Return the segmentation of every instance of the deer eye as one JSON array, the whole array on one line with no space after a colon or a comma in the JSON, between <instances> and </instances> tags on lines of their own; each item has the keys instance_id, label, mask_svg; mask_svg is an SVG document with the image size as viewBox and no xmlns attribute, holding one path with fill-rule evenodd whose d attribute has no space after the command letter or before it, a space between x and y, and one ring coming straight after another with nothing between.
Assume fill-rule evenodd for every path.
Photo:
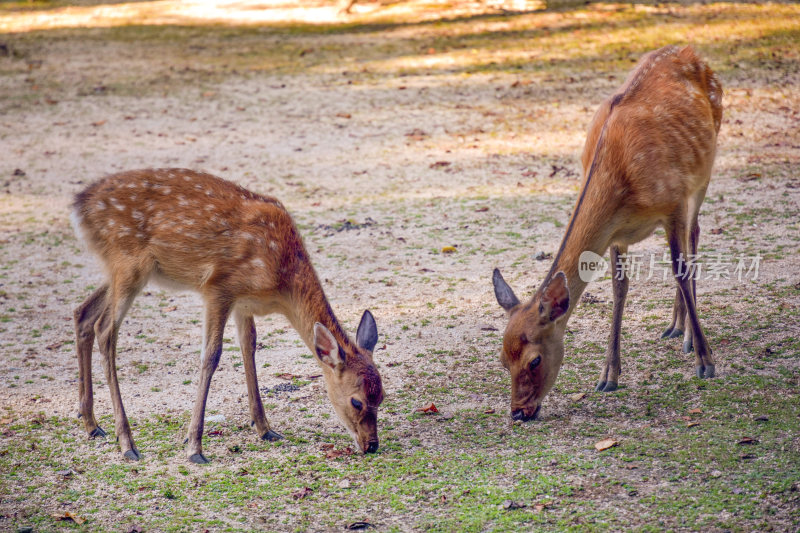
<instances>
[{"instance_id":1,"label":"deer eye","mask_svg":"<svg viewBox=\"0 0 800 533\"><path fill-rule=\"evenodd\" d=\"M529 370L532 371L541 363L541 357L539 354L534 360L530 362L529 366Z\"/></svg>"},{"instance_id":2,"label":"deer eye","mask_svg":"<svg viewBox=\"0 0 800 533\"><path fill-rule=\"evenodd\" d=\"M354 398L351 398L351 403L354 408L360 411L362 409L363 405L360 401Z\"/></svg>"}]
</instances>

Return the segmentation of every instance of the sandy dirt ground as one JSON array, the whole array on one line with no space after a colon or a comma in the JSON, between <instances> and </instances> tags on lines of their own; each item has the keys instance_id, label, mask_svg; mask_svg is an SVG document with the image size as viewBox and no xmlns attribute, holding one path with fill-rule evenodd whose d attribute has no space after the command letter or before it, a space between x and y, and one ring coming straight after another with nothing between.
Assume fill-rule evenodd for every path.
<instances>
[{"instance_id":1,"label":"sandy dirt ground","mask_svg":"<svg viewBox=\"0 0 800 533\"><path fill-rule=\"evenodd\" d=\"M103 278L98 266L74 236L67 217L73 194L109 172L146 167L184 167L212 172L258 192L277 196L294 215L335 312L352 334L364 308L375 315L381 338L375 355L389 397L419 387L422 379L408 370L425 368L434 382L452 393L407 400L420 405L435 399L446 414L473 407L507 412L509 382L497 358L505 317L492 295L491 270L499 266L520 296L531 294L551 264L534 256L555 253L579 186L579 155L589 121L598 103L621 83L639 52L599 73L586 69L574 49L557 56L534 49L487 50L479 69L468 38L463 49L440 46L436 25L404 23L352 32L250 33L229 52L226 19L213 19L213 32L182 29L179 36L109 38L78 27L100 17L94 12L70 12L76 21L25 19L27 33L8 30L20 14L0 13L7 34L0 34L10 53L0 56L0 407L20 418L38 413L74 418L77 412L77 376L72 311ZM714 347L720 379L743 370L776 374L769 361L755 371L748 360L754 345L771 345L800 336L796 311L783 323L774 322L777 310L793 311L800 305L799 230L800 97L797 49L787 62L728 64L712 41L697 46L718 61L725 90L725 113L714 174L701 217L703 251L729 258L762 256L757 280L708 280L697 284L705 324L716 340L733 332L742 342ZM196 296L149 286L134 304L119 334L119 371L126 410L131 418L185 413L194 403L201 335L201 305ZM311 423L323 434L343 432L326 398L315 362L284 318L272 316L257 319L259 384L266 388L288 382L277 375L288 373L311 382L299 391L272 397L271 423L280 432ZM573 412L567 393L591 388L599 370L610 317L611 287L607 280L589 285L586 306L571 320L565 369L573 380L555 390L544 405L543 418L557 418ZM640 339L654 337L669 323L673 287L657 278L632 282L624 324L625 344L648 351ZM236 423L247 423L246 392L233 326L227 326L224 357L213 379L207 410ZM453 35L513 32L520 18L484 23L466 18L452 27ZM160 3L126 4L144 24L204 22L188 4L162 21L140 11ZM96 412L101 416L112 412L98 352L94 354ZM659 369L644 358L628 367L623 353L624 381L631 387ZM690 379L695 365L674 346L660 348L656 359L685 358L672 371ZM490 66L492 61L550 61L552 68L518 71ZM543 21L553 28L582 24L581 17L542 12ZM660 256L666 249L662 232L639 244L635 251ZM466 389L446 376L466 364L470 382ZM402 412L383 412L382 420L396 427L407 418ZM798 375L798 354L780 361ZM370 15L375 5L356 7L356 14ZM260 64L248 63L248 55L265 54ZM154 36L170 27L147 26ZM770 322L756 328L762 311ZM109 460L120 460L108 445Z\"/></svg>"}]
</instances>

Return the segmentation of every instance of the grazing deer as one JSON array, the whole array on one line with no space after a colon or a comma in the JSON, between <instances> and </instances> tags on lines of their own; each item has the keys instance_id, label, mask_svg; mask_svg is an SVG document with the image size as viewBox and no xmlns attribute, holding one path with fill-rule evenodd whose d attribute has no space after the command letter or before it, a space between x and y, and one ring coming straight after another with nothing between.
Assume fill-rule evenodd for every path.
<instances>
[{"instance_id":1,"label":"grazing deer","mask_svg":"<svg viewBox=\"0 0 800 533\"><path fill-rule=\"evenodd\" d=\"M119 327L134 298L150 279L198 292L204 301L205 313L200 380L187 438L187 456L193 463L208 463L202 452L204 413L210 382L221 355L223 330L229 316L233 314L243 359L252 422L261 438L272 441L281 438L267 422L258 388L255 361L256 333L253 316L278 312L285 315L318 359L332 406L364 454L378 449L377 410L383 398L382 382L371 355L379 337L373 315L365 310L354 343L340 326L328 302L293 220L278 199L262 196L214 176L183 169L136 170L111 175L89 186L74 199L72 218L76 231L105 267L106 281L75 310L79 378L80 414L90 437L106 435L94 419L91 359L95 335L102 355L115 417L115 433L125 458L139 460L122 402L116 371L116 346Z\"/></svg>"},{"instance_id":2,"label":"grazing deer","mask_svg":"<svg viewBox=\"0 0 800 533\"><path fill-rule=\"evenodd\" d=\"M677 287L672 323L662 337L681 336L687 319L684 352L696 347L696 372L698 377L714 377L714 360L697 316L694 281L684 270L687 254L696 255L699 235L698 213L708 187L722 113L722 92L716 76L691 48L667 47L645 54L619 91L602 104L592 120L582 156L584 180L566 231L549 273L530 301L522 305L496 268L492 277L497 302L506 310L509 320L504 336L501 360L512 376L512 418L524 421L538 416L542 401L555 382L564 356L563 339L567 322L587 284L579 274L579 259L585 251L601 255L611 246L612 283L614 299L612 327L604 365L596 389L607 392L617 389L620 370L620 325L629 282L621 260L629 246L646 238L659 226L665 227Z\"/></svg>"}]
</instances>

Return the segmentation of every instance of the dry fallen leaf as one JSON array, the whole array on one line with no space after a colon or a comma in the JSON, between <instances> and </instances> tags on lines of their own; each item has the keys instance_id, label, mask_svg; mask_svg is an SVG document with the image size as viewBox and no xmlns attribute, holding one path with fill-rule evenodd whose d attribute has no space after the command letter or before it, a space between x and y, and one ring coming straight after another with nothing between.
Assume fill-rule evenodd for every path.
<instances>
[{"instance_id":1,"label":"dry fallen leaf","mask_svg":"<svg viewBox=\"0 0 800 533\"><path fill-rule=\"evenodd\" d=\"M477 212L485 212L489 211L489 207L484 206L479 208L478 208L474 211Z\"/></svg>"},{"instance_id":2,"label":"dry fallen leaf","mask_svg":"<svg viewBox=\"0 0 800 533\"><path fill-rule=\"evenodd\" d=\"M510 500L505 500L502 504L502 508L505 510L511 510L518 509L526 507L526 504L517 502Z\"/></svg>"},{"instance_id":3,"label":"dry fallen leaf","mask_svg":"<svg viewBox=\"0 0 800 533\"><path fill-rule=\"evenodd\" d=\"M610 448L619 445L618 441L611 439L605 439L595 443L594 447L598 451L603 451Z\"/></svg>"},{"instance_id":4,"label":"dry fallen leaf","mask_svg":"<svg viewBox=\"0 0 800 533\"><path fill-rule=\"evenodd\" d=\"M343 455L353 455L353 449L348 447L341 450L329 449L325 455L327 459L334 459L339 457Z\"/></svg>"},{"instance_id":5,"label":"dry fallen leaf","mask_svg":"<svg viewBox=\"0 0 800 533\"><path fill-rule=\"evenodd\" d=\"M275 374L275 376L281 379L288 380L293 380L291 379L302 377L300 376L289 373L278 373L280 374Z\"/></svg>"},{"instance_id":6,"label":"dry fallen leaf","mask_svg":"<svg viewBox=\"0 0 800 533\"><path fill-rule=\"evenodd\" d=\"M495 413L495 409L491 408L484 411L484 414L493 414Z\"/></svg>"},{"instance_id":7,"label":"dry fallen leaf","mask_svg":"<svg viewBox=\"0 0 800 533\"><path fill-rule=\"evenodd\" d=\"M581 400L586 397L586 393L584 392L580 392L582 393L576 393L569 396L569 397L572 401L577 402Z\"/></svg>"},{"instance_id":8,"label":"dry fallen leaf","mask_svg":"<svg viewBox=\"0 0 800 533\"><path fill-rule=\"evenodd\" d=\"M750 437L742 437L738 442L737 444L742 445L751 445L758 444L759 441Z\"/></svg>"},{"instance_id":9,"label":"dry fallen leaf","mask_svg":"<svg viewBox=\"0 0 800 533\"><path fill-rule=\"evenodd\" d=\"M430 404L424 407L416 409L416 412L429 413L438 413L439 411L435 405L434 403L430 403Z\"/></svg>"},{"instance_id":10,"label":"dry fallen leaf","mask_svg":"<svg viewBox=\"0 0 800 533\"><path fill-rule=\"evenodd\" d=\"M689 414L701 414L703 413L702 409L698 408L693 408L693 409L688 410Z\"/></svg>"},{"instance_id":11,"label":"dry fallen leaf","mask_svg":"<svg viewBox=\"0 0 800 533\"><path fill-rule=\"evenodd\" d=\"M62 514L57 513L50 515L57 520L63 520L61 521L71 520L77 524L80 525L86 522L86 519L69 511L66 511Z\"/></svg>"},{"instance_id":12,"label":"dry fallen leaf","mask_svg":"<svg viewBox=\"0 0 800 533\"><path fill-rule=\"evenodd\" d=\"M445 246L441 249L442 253L448 254L449 253L454 253L458 250L453 246Z\"/></svg>"},{"instance_id":13,"label":"dry fallen leaf","mask_svg":"<svg viewBox=\"0 0 800 533\"><path fill-rule=\"evenodd\" d=\"M694 421L692 422L687 422L686 427L689 428L700 425L700 422L698 421Z\"/></svg>"},{"instance_id":14,"label":"dry fallen leaf","mask_svg":"<svg viewBox=\"0 0 800 533\"><path fill-rule=\"evenodd\" d=\"M303 487L303 488L297 491L292 494L293 499L297 500L301 500L305 498L312 493L313 493L313 489L312 489L308 487Z\"/></svg>"},{"instance_id":15,"label":"dry fallen leaf","mask_svg":"<svg viewBox=\"0 0 800 533\"><path fill-rule=\"evenodd\" d=\"M341 113L341 112L336 114L336 117L348 119L352 118L350 113Z\"/></svg>"}]
</instances>

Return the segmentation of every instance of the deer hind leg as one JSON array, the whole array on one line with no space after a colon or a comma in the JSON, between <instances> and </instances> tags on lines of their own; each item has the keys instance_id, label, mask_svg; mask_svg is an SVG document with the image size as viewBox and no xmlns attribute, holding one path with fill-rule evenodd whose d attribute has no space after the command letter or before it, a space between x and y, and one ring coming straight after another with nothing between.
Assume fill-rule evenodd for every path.
<instances>
[{"instance_id":1,"label":"deer hind leg","mask_svg":"<svg viewBox=\"0 0 800 533\"><path fill-rule=\"evenodd\" d=\"M255 362L256 334L254 320L252 316L241 314L237 312L235 318L240 348L242 352L252 424L263 440L273 441L281 439L281 435L271 430L269 423L265 415L257 381L257 372Z\"/></svg>"},{"instance_id":2,"label":"deer hind leg","mask_svg":"<svg viewBox=\"0 0 800 533\"><path fill-rule=\"evenodd\" d=\"M119 328L131 304L147 280L147 273L133 268L126 271L121 268L114 273L104 307L94 327L103 359L106 377L110 392L115 419L115 433L121 450L126 458L133 460L139 460L141 456L134 444L128 419L126 415L121 396L116 367L116 348Z\"/></svg>"},{"instance_id":3,"label":"deer hind leg","mask_svg":"<svg viewBox=\"0 0 800 533\"><path fill-rule=\"evenodd\" d=\"M687 310L686 314L687 330L691 329L691 336L689 342L693 342L696 349L696 372L698 377L713 377L715 372L715 364L707 341L700 324L696 309L692 278L694 273L686 267L685 261L687 252L691 247L683 218L676 217L667 229L669 243L672 260L672 266L676 281L683 297Z\"/></svg>"},{"instance_id":4,"label":"deer hind leg","mask_svg":"<svg viewBox=\"0 0 800 533\"><path fill-rule=\"evenodd\" d=\"M677 286L673 309L673 313L671 325L662 333L661 338L675 338L684 336L685 328L686 307L683 298L680 288Z\"/></svg>"},{"instance_id":5,"label":"deer hind leg","mask_svg":"<svg viewBox=\"0 0 800 533\"><path fill-rule=\"evenodd\" d=\"M614 273L612 278L613 298L612 326L606 356L606 360L596 388L597 391L608 392L616 390L621 370L620 355L620 335L623 312L629 285L629 279L619 256L627 253L627 246L613 245L611 249L610 257Z\"/></svg>"},{"instance_id":6,"label":"deer hind leg","mask_svg":"<svg viewBox=\"0 0 800 533\"><path fill-rule=\"evenodd\" d=\"M74 314L79 375L79 417L83 419L84 426L90 438L106 436L106 432L97 425L93 409L92 364L92 352L95 339L94 327L103 311L109 286L105 284L96 290L79 306L75 309Z\"/></svg>"},{"instance_id":7,"label":"deer hind leg","mask_svg":"<svg viewBox=\"0 0 800 533\"><path fill-rule=\"evenodd\" d=\"M204 464L210 461L202 454L202 437L204 425L204 415L211 379L219 363L222 349L222 340L225 326L231 306L223 299L210 297L205 302L204 342L201 366L201 374L198 385L197 395L186 440L187 445L186 452L190 461L199 464Z\"/></svg>"}]
</instances>

